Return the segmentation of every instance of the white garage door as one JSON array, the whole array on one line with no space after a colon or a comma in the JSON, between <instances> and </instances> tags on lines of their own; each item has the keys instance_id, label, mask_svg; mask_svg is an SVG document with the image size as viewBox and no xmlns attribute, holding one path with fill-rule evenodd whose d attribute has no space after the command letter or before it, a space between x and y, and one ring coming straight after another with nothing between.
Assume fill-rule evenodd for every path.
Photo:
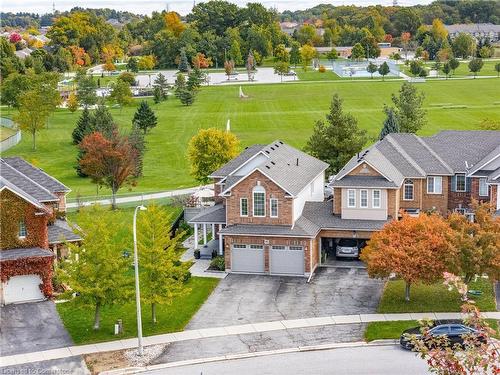
<instances>
[{"instance_id":1,"label":"white garage door","mask_svg":"<svg viewBox=\"0 0 500 375\"><path fill-rule=\"evenodd\" d=\"M264 273L264 249L262 245L233 244L231 254L231 272L252 273Z\"/></svg>"},{"instance_id":2,"label":"white garage door","mask_svg":"<svg viewBox=\"0 0 500 375\"><path fill-rule=\"evenodd\" d=\"M304 275L304 250L302 246L272 246L270 250L270 266L271 274L290 275Z\"/></svg>"},{"instance_id":3,"label":"white garage door","mask_svg":"<svg viewBox=\"0 0 500 375\"><path fill-rule=\"evenodd\" d=\"M6 283L3 284L3 298L4 304L19 303L46 299L38 286L43 283L39 275L21 275L19 276L14 276L8 279Z\"/></svg>"}]
</instances>

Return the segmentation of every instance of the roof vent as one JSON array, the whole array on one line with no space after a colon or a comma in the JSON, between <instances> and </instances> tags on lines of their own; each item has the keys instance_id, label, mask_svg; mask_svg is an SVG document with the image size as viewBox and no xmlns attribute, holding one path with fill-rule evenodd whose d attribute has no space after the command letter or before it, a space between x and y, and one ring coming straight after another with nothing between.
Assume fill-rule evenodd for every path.
<instances>
[{"instance_id":1,"label":"roof vent","mask_svg":"<svg viewBox=\"0 0 500 375\"><path fill-rule=\"evenodd\" d=\"M279 146L279 144L275 144L275 147L278 148Z\"/></svg>"},{"instance_id":2,"label":"roof vent","mask_svg":"<svg viewBox=\"0 0 500 375\"><path fill-rule=\"evenodd\" d=\"M264 151L268 154L271 153L267 150Z\"/></svg>"},{"instance_id":3,"label":"roof vent","mask_svg":"<svg viewBox=\"0 0 500 375\"><path fill-rule=\"evenodd\" d=\"M296 166L299 166L299 158L297 158L296 161Z\"/></svg>"},{"instance_id":4,"label":"roof vent","mask_svg":"<svg viewBox=\"0 0 500 375\"><path fill-rule=\"evenodd\" d=\"M268 169L270 169L270 166L266 165L265 167Z\"/></svg>"},{"instance_id":5,"label":"roof vent","mask_svg":"<svg viewBox=\"0 0 500 375\"><path fill-rule=\"evenodd\" d=\"M270 164L275 165L275 162L273 161L270 162L272 163Z\"/></svg>"},{"instance_id":6,"label":"roof vent","mask_svg":"<svg viewBox=\"0 0 500 375\"><path fill-rule=\"evenodd\" d=\"M278 142L283 145L284 143L281 141Z\"/></svg>"},{"instance_id":7,"label":"roof vent","mask_svg":"<svg viewBox=\"0 0 500 375\"><path fill-rule=\"evenodd\" d=\"M270 148L274 151L275 149L271 146Z\"/></svg>"}]
</instances>

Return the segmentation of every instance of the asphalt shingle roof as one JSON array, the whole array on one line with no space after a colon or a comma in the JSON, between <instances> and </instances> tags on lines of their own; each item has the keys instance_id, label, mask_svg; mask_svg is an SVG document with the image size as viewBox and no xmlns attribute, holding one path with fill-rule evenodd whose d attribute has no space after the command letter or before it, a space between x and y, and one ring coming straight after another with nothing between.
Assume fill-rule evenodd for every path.
<instances>
[{"instance_id":1,"label":"asphalt shingle roof","mask_svg":"<svg viewBox=\"0 0 500 375\"><path fill-rule=\"evenodd\" d=\"M218 177L224 177L230 174L236 170L240 166L261 151L265 146L265 145L256 144L248 147L244 150L235 158L231 160L220 168L212 173L211 176Z\"/></svg>"},{"instance_id":2,"label":"asphalt shingle roof","mask_svg":"<svg viewBox=\"0 0 500 375\"><path fill-rule=\"evenodd\" d=\"M52 257L55 255L51 251L37 247L31 248L20 248L4 250L0 250L0 261L5 261L14 260L33 257Z\"/></svg>"},{"instance_id":3,"label":"asphalt shingle roof","mask_svg":"<svg viewBox=\"0 0 500 375\"><path fill-rule=\"evenodd\" d=\"M339 180L333 181L332 186L335 187L370 187L377 188L375 187L386 188L395 188L399 187L399 185L383 177L371 176L354 176L348 175Z\"/></svg>"},{"instance_id":4,"label":"asphalt shingle roof","mask_svg":"<svg viewBox=\"0 0 500 375\"><path fill-rule=\"evenodd\" d=\"M224 204L217 204L215 205L204 209L198 214L192 218L189 222L192 223L226 223L226 212Z\"/></svg>"},{"instance_id":5,"label":"asphalt shingle roof","mask_svg":"<svg viewBox=\"0 0 500 375\"><path fill-rule=\"evenodd\" d=\"M54 244L66 242L70 242L81 241L82 239L81 237L73 232L71 228L66 221L62 220L56 220L54 224L48 226L48 240L49 244Z\"/></svg>"}]
</instances>

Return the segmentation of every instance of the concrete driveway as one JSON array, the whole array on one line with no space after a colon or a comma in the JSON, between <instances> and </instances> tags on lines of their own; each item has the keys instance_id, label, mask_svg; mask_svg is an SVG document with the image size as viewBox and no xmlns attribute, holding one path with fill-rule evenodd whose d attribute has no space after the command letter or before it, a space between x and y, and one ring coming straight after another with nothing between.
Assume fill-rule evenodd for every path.
<instances>
[{"instance_id":1,"label":"concrete driveway","mask_svg":"<svg viewBox=\"0 0 500 375\"><path fill-rule=\"evenodd\" d=\"M0 334L0 351L2 356L14 355L58 348L73 345L72 341L61 320L52 301L42 301L44 302L9 305L0 308L1 323ZM27 365L6 367L9 371L14 369L18 373L38 373L42 369L47 372L55 369L74 374L87 374L88 371L80 356L76 356L63 360L39 362Z\"/></svg>"},{"instance_id":2,"label":"concrete driveway","mask_svg":"<svg viewBox=\"0 0 500 375\"><path fill-rule=\"evenodd\" d=\"M187 329L193 329L271 321L277 320L375 312L383 289L383 281L369 279L365 269L324 268L317 271L309 285L304 278L277 277L230 274L222 280L209 298L188 324ZM362 340L366 324L348 324L294 329L199 339L180 342L169 345L162 354L153 363L159 363L232 354L284 349L292 347L323 344L335 342L349 342Z\"/></svg>"},{"instance_id":3,"label":"concrete driveway","mask_svg":"<svg viewBox=\"0 0 500 375\"><path fill-rule=\"evenodd\" d=\"M364 269L335 268L320 268L308 284L304 278L288 277L277 277L254 275L241 275L231 274L222 280L209 298L190 322L187 328L193 329L287 319L293 319L322 316L365 313L375 313L378 305L384 282L379 280L370 279Z\"/></svg>"}]
</instances>

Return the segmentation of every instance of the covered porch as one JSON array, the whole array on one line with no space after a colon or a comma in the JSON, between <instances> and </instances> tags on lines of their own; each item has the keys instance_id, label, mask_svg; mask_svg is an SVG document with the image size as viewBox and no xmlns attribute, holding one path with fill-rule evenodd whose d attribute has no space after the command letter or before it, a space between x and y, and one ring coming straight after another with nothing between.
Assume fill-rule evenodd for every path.
<instances>
[{"instance_id":1,"label":"covered porch","mask_svg":"<svg viewBox=\"0 0 500 375\"><path fill-rule=\"evenodd\" d=\"M189 221L189 224L193 225L194 231L194 246L193 250L199 249L201 255L206 256L206 255L211 256L213 250L216 250L218 255L223 255L223 240L221 231L226 225L226 215L225 206L222 204L217 204L203 210Z\"/></svg>"}]
</instances>

